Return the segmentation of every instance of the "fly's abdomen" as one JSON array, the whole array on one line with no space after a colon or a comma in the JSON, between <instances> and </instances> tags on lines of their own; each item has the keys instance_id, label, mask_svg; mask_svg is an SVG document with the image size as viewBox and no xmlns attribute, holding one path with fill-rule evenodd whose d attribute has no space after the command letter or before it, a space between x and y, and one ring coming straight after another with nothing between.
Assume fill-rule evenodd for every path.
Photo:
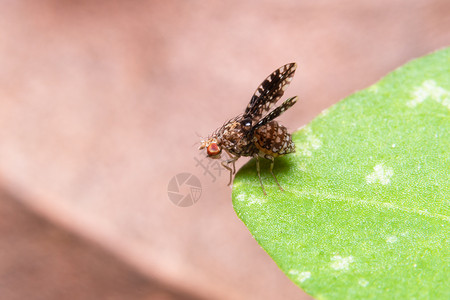
<instances>
[{"instance_id":1,"label":"fly's abdomen","mask_svg":"<svg viewBox=\"0 0 450 300\"><path fill-rule=\"evenodd\" d=\"M287 132L287 128L281 125L276 121L271 121L265 125L260 127L255 132L254 136L256 137L255 146L262 152L267 155L274 157L281 156L290 153L295 152L295 145L292 141L291 135Z\"/></svg>"}]
</instances>

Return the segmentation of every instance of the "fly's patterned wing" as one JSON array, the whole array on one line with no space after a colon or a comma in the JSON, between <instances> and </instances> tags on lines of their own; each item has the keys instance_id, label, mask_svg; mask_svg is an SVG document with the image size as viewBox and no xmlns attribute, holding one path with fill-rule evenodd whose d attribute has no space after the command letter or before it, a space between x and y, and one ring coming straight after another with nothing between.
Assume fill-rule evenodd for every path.
<instances>
[{"instance_id":1,"label":"fly's patterned wing","mask_svg":"<svg viewBox=\"0 0 450 300\"><path fill-rule=\"evenodd\" d=\"M257 123L252 127L250 135L252 135L254 131L260 127L265 125L279 116L285 111L291 107L296 103L298 97L297 96L286 99L280 106L279 106L273 110Z\"/></svg>"},{"instance_id":2,"label":"fly's patterned wing","mask_svg":"<svg viewBox=\"0 0 450 300\"><path fill-rule=\"evenodd\" d=\"M294 75L297 65L296 63L291 63L283 66L276 70L266 78L256 90L244 113L244 118L249 118L255 123L259 121L270 109L270 107L280 99L289 85Z\"/></svg>"}]
</instances>

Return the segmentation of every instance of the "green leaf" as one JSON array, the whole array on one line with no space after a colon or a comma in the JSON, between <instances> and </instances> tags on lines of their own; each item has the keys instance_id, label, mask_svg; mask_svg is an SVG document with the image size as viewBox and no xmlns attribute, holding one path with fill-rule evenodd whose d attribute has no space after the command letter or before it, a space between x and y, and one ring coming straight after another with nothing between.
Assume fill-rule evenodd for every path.
<instances>
[{"instance_id":1,"label":"green leaf","mask_svg":"<svg viewBox=\"0 0 450 300\"><path fill-rule=\"evenodd\" d=\"M258 242L288 277L308 293L319 299L413 299L417 298L450 299L450 52L448 48L410 62L396 70L374 85L347 98L325 111L309 124L293 134L297 152L276 159L274 172L285 191L280 191L268 170L268 162L261 165L261 174L268 196L263 195L256 172L255 163L253 159L239 171L234 182L233 203L236 212Z\"/></svg>"}]
</instances>

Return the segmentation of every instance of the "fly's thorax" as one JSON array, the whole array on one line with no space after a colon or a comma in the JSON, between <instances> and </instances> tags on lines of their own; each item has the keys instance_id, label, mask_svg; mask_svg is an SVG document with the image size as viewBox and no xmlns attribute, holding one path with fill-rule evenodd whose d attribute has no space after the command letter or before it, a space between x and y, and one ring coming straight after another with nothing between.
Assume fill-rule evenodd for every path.
<instances>
[{"instance_id":1,"label":"fly's thorax","mask_svg":"<svg viewBox=\"0 0 450 300\"><path fill-rule=\"evenodd\" d=\"M220 137L220 141L223 148L232 154L240 156L251 156L254 152L254 147L252 139L248 136L252 125L252 121L241 116L227 122L224 126L219 129L218 133L218 137Z\"/></svg>"},{"instance_id":2,"label":"fly's thorax","mask_svg":"<svg viewBox=\"0 0 450 300\"><path fill-rule=\"evenodd\" d=\"M255 146L263 153L275 157L283 155L290 153L295 152L295 144L293 143L291 135L288 133L287 128L281 125L276 121L272 121L259 128L255 131Z\"/></svg>"}]
</instances>

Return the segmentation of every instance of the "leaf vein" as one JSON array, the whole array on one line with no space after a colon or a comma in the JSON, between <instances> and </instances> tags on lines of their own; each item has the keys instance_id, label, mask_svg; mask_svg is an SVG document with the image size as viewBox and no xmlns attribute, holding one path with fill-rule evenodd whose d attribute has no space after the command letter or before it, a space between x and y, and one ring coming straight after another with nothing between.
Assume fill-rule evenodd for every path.
<instances>
[{"instance_id":1,"label":"leaf vein","mask_svg":"<svg viewBox=\"0 0 450 300\"><path fill-rule=\"evenodd\" d=\"M448 216L436 213L432 213L427 211L413 208L405 207L398 205L392 203L361 199L328 193L314 191L312 190L304 190L302 191L296 191L295 194L299 196L315 196L320 198L323 200L331 199L334 200L350 202L359 204L363 204L373 206L379 208L383 207L384 208L396 210L400 210L408 213L420 215L437 219L440 219L444 221L450 222L450 216Z\"/></svg>"}]
</instances>

